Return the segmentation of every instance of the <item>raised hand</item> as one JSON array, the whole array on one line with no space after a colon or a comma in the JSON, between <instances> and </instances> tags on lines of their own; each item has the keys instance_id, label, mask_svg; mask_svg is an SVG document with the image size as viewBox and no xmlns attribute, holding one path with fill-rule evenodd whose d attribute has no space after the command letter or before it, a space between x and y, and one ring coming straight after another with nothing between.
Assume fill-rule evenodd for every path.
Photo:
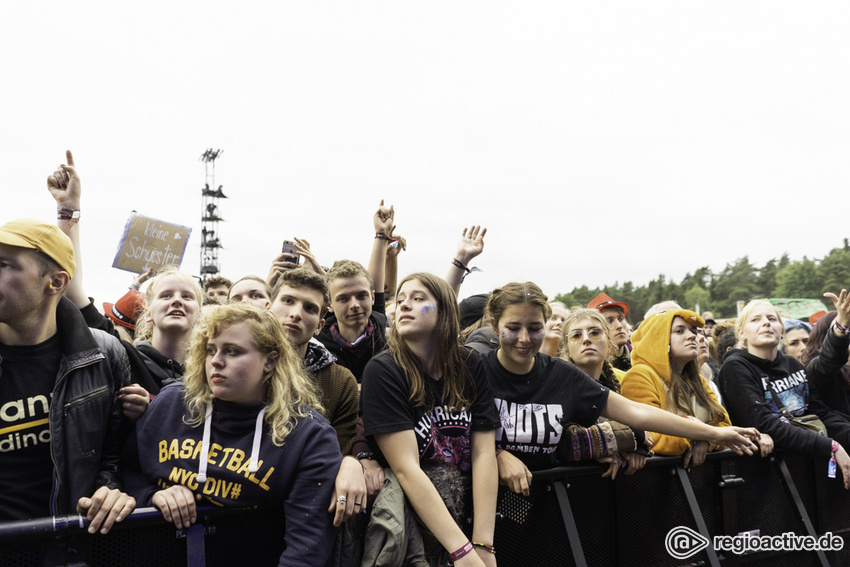
<instances>
[{"instance_id":1,"label":"raised hand","mask_svg":"<svg viewBox=\"0 0 850 567\"><path fill-rule=\"evenodd\" d=\"M406 240L403 236L395 235L391 235L397 242L397 246L388 246L387 251L387 256L388 258L397 256L401 251L406 251Z\"/></svg>"},{"instance_id":2,"label":"raised hand","mask_svg":"<svg viewBox=\"0 0 850 567\"><path fill-rule=\"evenodd\" d=\"M302 256L303 260L299 267L309 268L321 275L325 276L325 272L310 249L310 243L305 239L295 237L294 240L298 253Z\"/></svg>"},{"instance_id":3,"label":"raised hand","mask_svg":"<svg viewBox=\"0 0 850 567\"><path fill-rule=\"evenodd\" d=\"M833 303L837 312L836 320L841 327L846 327L850 326L850 293L848 293L846 289L842 289L839 296L837 296L833 293L830 292L824 293L824 297L829 298Z\"/></svg>"},{"instance_id":4,"label":"raised hand","mask_svg":"<svg viewBox=\"0 0 850 567\"><path fill-rule=\"evenodd\" d=\"M391 235L395 227L394 222L394 209L392 205L388 208L384 206L384 200L382 199L378 208L373 217L373 222L376 233L382 233L388 237Z\"/></svg>"},{"instance_id":5,"label":"raised hand","mask_svg":"<svg viewBox=\"0 0 850 567\"><path fill-rule=\"evenodd\" d=\"M66 150L66 160L67 164L60 164L55 172L47 178L47 187L59 207L67 207L74 210L79 210L81 197L81 184L79 176L76 170L72 153L70 150Z\"/></svg>"},{"instance_id":6,"label":"raised hand","mask_svg":"<svg viewBox=\"0 0 850 567\"><path fill-rule=\"evenodd\" d=\"M462 263L466 264L483 252L484 246L484 236L486 235L487 229L474 224L473 226L463 229L462 235L458 243L457 250L455 258Z\"/></svg>"},{"instance_id":7,"label":"raised hand","mask_svg":"<svg viewBox=\"0 0 850 567\"><path fill-rule=\"evenodd\" d=\"M154 268L147 268L145 271L139 274L135 277L133 281L133 285L138 289L147 281L154 275Z\"/></svg>"}]
</instances>

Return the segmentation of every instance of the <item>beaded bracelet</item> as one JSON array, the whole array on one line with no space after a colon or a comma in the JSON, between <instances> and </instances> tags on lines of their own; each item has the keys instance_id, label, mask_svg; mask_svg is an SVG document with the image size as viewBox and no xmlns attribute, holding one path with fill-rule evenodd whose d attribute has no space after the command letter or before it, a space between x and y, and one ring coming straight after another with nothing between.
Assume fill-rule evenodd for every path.
<instances>
[{"instance_id":1,"label":"beaded bracelet","mask_svg":"<svg viewBox=\"0 0 850 567\"><path fill-rule=\"evenodd\" d=\"M460 548L454 552L450 554L451 561L456 561L462 558L468 554L473 548L473 542L469 541Z\"/></svg>"},{"instance_id":2,"label":"beaded bracelet","mask_svg":"<svg viewBox=\"0 0 850 567\"><path fill-rule=\"evenodd\" d=\"M472 545L475 547L481 548L485 550L494 555L496 554L496 552L493 546L478 542L472 542Z\"/></svg>"}]
</instances>

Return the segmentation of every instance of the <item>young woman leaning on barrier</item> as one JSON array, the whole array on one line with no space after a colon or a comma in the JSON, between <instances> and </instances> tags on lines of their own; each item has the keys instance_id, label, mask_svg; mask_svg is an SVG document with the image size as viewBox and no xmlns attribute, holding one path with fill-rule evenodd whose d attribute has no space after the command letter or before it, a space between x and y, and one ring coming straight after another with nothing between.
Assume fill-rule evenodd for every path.
<instances>
[{"instance_id":1,"label":"young woman leaning on barrier","mask_svg":"<svg viewBox=\"0 0 850 567\"><path fill-rule=\"evenodd\" d=\"M561 358L573 364L596 381L616 393L620 393L620 378L626 373L611 366L614 353L618 350L611 337L609 325L604 315L597 309L573 308L562 323L562 331L564 348ZM609 469L602 475L614 479L619 469L623 468L626 475L633 474L645 465L646 459L653 444L653 438L648 432L628 427L600 416L597 426L605 429L603 434L624 436L629 446L619 447L611 455L595 457L597 461L609 463Z\"/></svg>"},{"instance_id":2,"label":"young woman leaning on barrier","mask_svg":"<svg viewBox=\"0 0 850 567\"><path fill-rule=\"evenodd\" d=\"M773 438L777 450L830 459L829 472L832 477L840 468L845 488L850 489L850 459L845 449L850 439L850 423L845 416L827 408L814 384L822 380L833 380L837 371L846 361L850 330L850 295L843 289L840 295L826 294L834 302L838 317L826 340L835 343L830 350L835 358L830 360L823 357L804 368L798 360L780 352L784 328L782 319L775 307L768 300L753 300L747 304L738 316L735 330L738 338L737 348L728 352L721 369L720 381L724 399L734 424L756 427ZM804 416L817 416L826 427L828 437L790 423Z\"/></svg>"},{"instance_id":3,"label":"young woman leaning on barrier","mask_svg":"<svg viewBox=\"0 0 850 567\"><path fill-rule=\"evenodd\" d=\"M702 318L693 311L679 308L657 312L645 318L633 335L632 367L622 380L622 395L639 403L651 405L671 413L715 426L726 427L732 425L725 409L719 404L715 395L708 383L699 373L699 337L697 329L704 324ZM725 448L721 444L678 435L657 433L653 432L653 451L658 454L671 456L684 455L684 466L697 466L703 463L708 452ZM768 438L758 440L766 455L773 443Z\"/></svg>"},{"instance_id":4,"label":"young woman leaning on barrier","mask_svg":"<svg viewBox=\"0 0 850 567\"><path fill-rule=\"evenodd\" d=\"M557 464L557 450L562 438L569 443L563 427L572 422L585 427L593 425L600 416L637 428L726 445L738 454L752 454L752 440L758 439L759 433L753 428L715 427L696 421L684 419L657 408L629 400L590 378L571 364L539 352L550 307L546 297L535 283L510 283L492 292L488 305L492 325L499 335L500 348L484 358L485 364L500 415L502 426L496 437L500 482L517 492L528 495L533 475L531 469L549 467Z\"/></svg>"},{"instance_id":5,"label":"young woman leaning on barrier","mask_svg":"<svg viewBox=\"0 0 850 567\"><path fill-rule=\"evenodd\" d=\"M319 398L273 313L242 303L215 307L204 315L192 336L184 382L165 386L139 420L125 450L127 487L141 505L158 507L165 519L184 529L197 520L196 501L234 508L281 507L285 517L286 545L280 564L324 566L336 534L327 509L341 457L334 429L316 411L321 409Z\"/></svg>"},{"instance_id":6,"label":"young woman leaning on barrier","mask_svg":"<svg viewBox=\"0 0 850 567\"><path fill-rule=\"evenodd\" d=\"M389 515L408 519L402 509L408 501L426 530L420 537L416 522L406 522L403 535L396 524L388 530L392 537L406 537L411 550L419 548L429 560L445 561L450 557L458 567L496 565L493 544L496 496L498 485L493 431L499 426L493 399L479 356L471 350L459 346L459 313L454 292L445 281L429 273L415 273L403 279L398 289L396 316L388 337L388 349L370 360L364 371L361 396L362 415L367 436L379 462L389 466L391 472L373 505L372 520L367 531L363 564L401 564L401 560L380 559L385 550L372 548L380 538L373 537L376 519ZM468 503L463 487L471 477L473 519L470 532L465 533ZM403 492L403 498L387 498L391 494L398 495L398 485Z\"/></svg>"}]
</instances>

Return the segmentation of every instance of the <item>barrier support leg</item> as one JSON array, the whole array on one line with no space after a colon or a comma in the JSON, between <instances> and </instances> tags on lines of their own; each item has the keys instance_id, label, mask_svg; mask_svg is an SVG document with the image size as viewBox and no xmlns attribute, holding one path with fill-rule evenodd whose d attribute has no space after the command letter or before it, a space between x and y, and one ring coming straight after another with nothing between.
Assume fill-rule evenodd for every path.
<instances>
[{"instance_id":1,"label":"barrier support leg","mask_svg":"<svg viewBox=\"0 0 850 567\"><path fill-rule=\"evenodd\" d=\"M697 527L698 532L711 542L713 537L709 533L694 493L692 486L685 470L682 466L676 466L675 471L686 500L689 509ZM713 545L709 544L705 550L709 563L713 567L720 567L720 562Z\"/></svg>"},{"instance_id":2,"label":"barrier support leg","mask_svg":"<svg viewBox=\"0 0 850 567\"><path fill-rule=\"evenodd\" d=\"M725 459L720 462L721 480L719 484L721 491L723 534L733 536L737 535L739 530L737 501L738 501L737 487L743 485L744 480L737 476L736 460ZM725 565L729 567L738 567L740 564L739 556L733 553L727 553L725 557Z\"/></svg>"},{"instance_id":3,"label":"barrier support leg","mask_svg":"<svg viewBox=\"0 0 850 567\"><path fill-rule=\"evenodd\" d=\"M571 508L565 485L563 481L558 480L553 482L564 524L567 533L570 546L576 567L587 567L587 563L584 556L575 520Z\"/></svg>"},{"instance_id":4,"label":"barrier support leg","mask_svg":"<svg viewBox=\"0 0 850 567\"><path fill-rule=\"evenodd\" d=\"M190 526L186 532L187 558L187 567L205 567L205 524L200 522Z\"/></svg>"},{"instance_id":5,"label":"barrier support leg","mask_svg":"<svg viewBox=\"0 0 850 567\"><path fill-rule=\"evenodd\" d=\"M777 457L775 461L781 476L786 486L803 523L807 534L817 539L817 535L807 511L802 501L798 491L785 462L783 458ZM829 563L823 551L819 549L816 553L821 567L829 567Z\"/></svg>"}]
</instances>

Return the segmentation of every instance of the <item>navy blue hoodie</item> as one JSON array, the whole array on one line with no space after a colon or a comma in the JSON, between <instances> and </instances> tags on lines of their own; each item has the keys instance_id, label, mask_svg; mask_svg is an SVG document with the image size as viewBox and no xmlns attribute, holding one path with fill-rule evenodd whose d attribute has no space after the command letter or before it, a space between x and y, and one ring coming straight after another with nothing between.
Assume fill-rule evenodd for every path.
<instances>
[{"instance_id":1,"label":"navy blue hoodie","mask_svg":"<svg viewBox=\"0 0 850 567\"><path fill-rule=\"evenodd\" d=\"M204 426L190 427L183 420L185 413L183 383L177 383L164 387L137 423L135 435L127 441L126 490L135 497L139 506L150 506L154 492L175 484L185 485L194 493L204 495L200 505L211 504L232 508L282 507L286 522L285 540L287 546L280 559L280 565L324 565L331 550L335 534L331 514L327 512L340 462L342 457L334 429L316 412L309 410L312 417L299 420L280 448L272 443L268 427L264 426L259 452L259 469L254 474L248 470L256 428L256 418L262 406L246 406L215 400L213 406L206 482L197 481Z\"/></svg>"}]
</instances>

